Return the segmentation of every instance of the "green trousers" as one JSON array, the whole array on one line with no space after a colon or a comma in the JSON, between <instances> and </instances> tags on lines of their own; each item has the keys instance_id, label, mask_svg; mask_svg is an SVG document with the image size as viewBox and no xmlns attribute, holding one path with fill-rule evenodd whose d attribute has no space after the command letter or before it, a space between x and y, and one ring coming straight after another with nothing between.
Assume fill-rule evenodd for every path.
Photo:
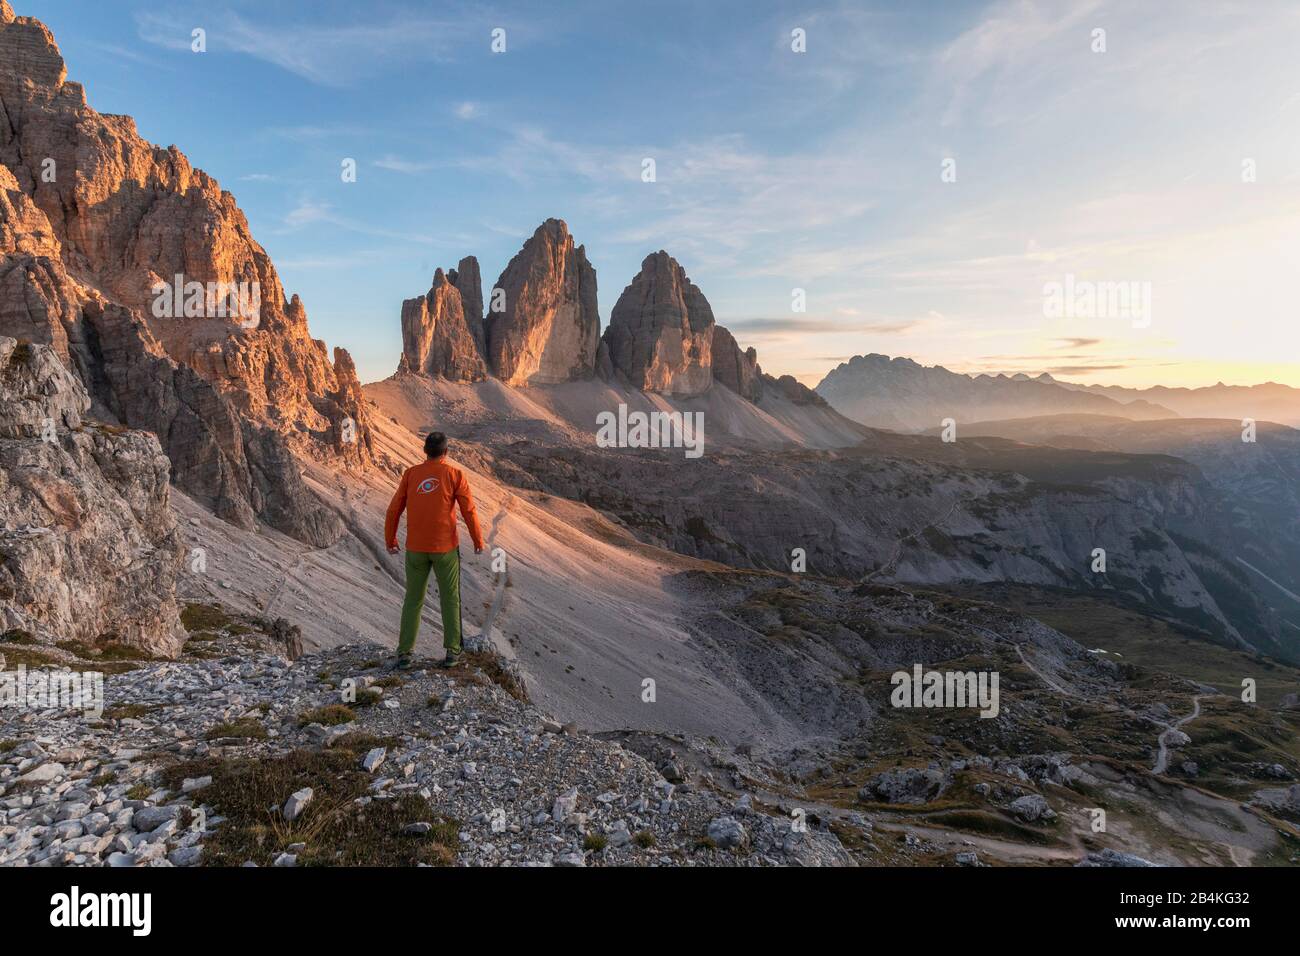
<instances>
[{"instance_id":1,"label":"green trousers","mask_svg":"<svg viewBox=\"0 0 1300 956\"><path fill-rule=\"evenodd\" d=\"M398 654L410 653L414 647L426 596L429 574L433 571L438 589L444 633L444 646L450 654L460 654L462 647L460 584L460 561L459 548L440 553L407 551L405 559L406 589L401 618Z\"/></svg>"}]
</instances>

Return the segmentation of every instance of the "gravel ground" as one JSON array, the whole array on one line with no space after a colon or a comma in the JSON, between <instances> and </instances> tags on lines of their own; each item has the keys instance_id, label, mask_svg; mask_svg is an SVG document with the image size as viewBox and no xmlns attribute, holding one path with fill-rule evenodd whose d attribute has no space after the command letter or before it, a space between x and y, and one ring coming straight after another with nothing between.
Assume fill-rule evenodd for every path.
<instances>
[{"instance_id":1,"label":"gravel ground","mask_svg":"<svg viewBox=\"0 0 1300 956\"><path fill-rule=\"evenodd\" d=\"M357 805L416 795L428 804L429 823L454 819L459 833L456 865L672 866L851 865L851 858L832 833L762 809L753 800L690 783L670 783L655 765L613 740L598 739L562 725L509 693L476 666L442 673L431 666L389 673L382 648L369 644L343 646L289 662L258 634L202 642L203 659L143 663L138 669L105 676L105 713L90 720L79 710L0 710L0 865L189 866L204 862L204 846L229 822L203 798L211 780L190 777L178 786L167 768L203 758L272 759L300 750L321 751L345 735L360 733L390 739L390 746L372 748L363 759L373 780ZM349 703L356 719L332 727L300 720L307 710ZM257 864L294 865L302 846L269 847ZM311 795L283 793L283 802L310 805ZM267 808L283 820L299 807Z\"/></svg>"}]
</instances>

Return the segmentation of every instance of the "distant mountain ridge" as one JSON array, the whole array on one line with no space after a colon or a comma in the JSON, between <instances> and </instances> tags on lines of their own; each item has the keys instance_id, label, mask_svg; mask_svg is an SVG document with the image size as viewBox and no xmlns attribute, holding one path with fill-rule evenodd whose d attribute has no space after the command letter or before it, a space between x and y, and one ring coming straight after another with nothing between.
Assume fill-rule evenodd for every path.
<instances>
[{"instance_id":1,"label":"distant mountain ridge","mask_svg":"<svg viewBox=\"0 0 1300 956\"><path fill-rule=\"evenodd\" d=\"M1065 389L1099 395L1119 401L1147 400L1173 410L1180 416L1192 418L1251 418L1257 421L1269 421L1300 428L1300 389L1271 381L1250 386L1231 386L1220 382L1215 385L1195 388L1156 386L1140 389L1120 386L1082 385L1054 380L1046 377Z\"/></svg>"},{"instance_id":2,"label":"distant mountain ridge","mask_svg":"<svg viewBox=\"0 0 1300 956\"><path fill-rule=\"evenodd\" d=\"M829 372L814 390L843 415L868 426L903 431L919 431L938 426L948 417L959 423L1052 414L1083 413L1111 415L1140 420L1179 417L1171 408L1138 398L1127 401L1064 387L1061 383L1023 376L989 375L971 376L953 372L941 366L923 366L911 359L874 354L856 356Z\"/></svg>"}]
</instances>

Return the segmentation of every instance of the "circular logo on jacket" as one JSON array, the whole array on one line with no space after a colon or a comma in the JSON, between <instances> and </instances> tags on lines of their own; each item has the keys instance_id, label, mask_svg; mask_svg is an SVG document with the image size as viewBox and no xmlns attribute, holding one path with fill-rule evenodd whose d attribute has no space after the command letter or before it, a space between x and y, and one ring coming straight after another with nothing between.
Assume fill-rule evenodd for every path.
<instances>
[{"instance_id":1,"label":"circular logo on jacket","mask_svg":"<svg viewBox=\"0 0 1300 956\"><path fill-rule=\"evenodd\" d=\"M439 483L437 479L433 478L427 478L417 485L416 492L424 494L429 493L433 491L437 488Z\"/></svg>"}]
</instances>

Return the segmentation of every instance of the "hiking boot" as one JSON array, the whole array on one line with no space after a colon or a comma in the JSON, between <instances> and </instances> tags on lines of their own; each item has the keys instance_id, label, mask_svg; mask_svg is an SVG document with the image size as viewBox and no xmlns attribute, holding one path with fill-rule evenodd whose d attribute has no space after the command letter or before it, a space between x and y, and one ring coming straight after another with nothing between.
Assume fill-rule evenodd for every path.
<instances>
[{"instance_id":1,"label":"hiking boot","mask_svg":"<svg viewBox=\"0 0 1300 956\"><path fill-rule=\"evenodd\" d=\"M459 667L462 663L460 654L448 651L440 662L436 666L441 669L449 669Z\"/></svg>"},{"instance_id":2,"label":"hiking boot","mask_svg":"<svg viewBox=\"0 0 1300 956\"><path fill-rule=\"evenodd\" d=\"M409 653L398 653L391 661L389 670L409 670L412 666L412 655Z\"/></svg>"}]
</instances>

